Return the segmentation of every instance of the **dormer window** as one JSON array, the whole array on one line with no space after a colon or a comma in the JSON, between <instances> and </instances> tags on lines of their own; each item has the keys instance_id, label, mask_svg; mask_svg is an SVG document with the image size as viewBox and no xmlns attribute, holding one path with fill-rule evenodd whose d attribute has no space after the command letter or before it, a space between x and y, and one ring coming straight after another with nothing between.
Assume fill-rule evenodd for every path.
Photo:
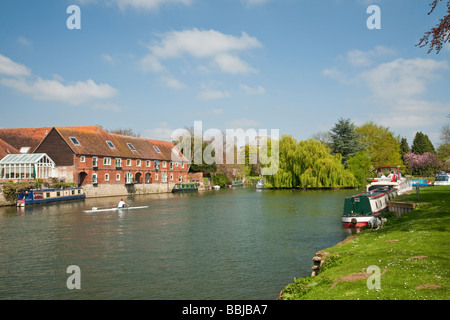
<instances>
[{"instance_id":1,"label":"dormer window","mask_svg":"<svg viewBox=\"0 0 450 320\"><path fill-rule=\"evenodd\" d=\"M136 150L132 144L131 143L127 143L127 146L131 149L129 150L135 151L136 151Z\"/></svg>"},{"instance_id":2,"label":"dormer window","mask_svg":"<svg viewBox=\"0 0 450 320\"><path fill-rule=\"evenodd\" d=\"M111 141L106 141L106 142L111 149L115 149L115 147Z\"/></svg>"},{"instance_id":3,"label":"dormer window","mask_svg":"<svg viewBox=\"0 0 450 320\"><path fill-rule=\"evenodd\" d=\"M159 153L161 153L161 152L157 146L154 146L155 151Z\"/></svg>"},{"instance_id":4,"label":"dormer window","mask_svg":"<svg viewBox=\"0 0 450 320\"><path fill-rule=\"evenodd\" d=\"M80 144L76 137L69 137L71 141L72 141L74 145L80 145Z\"/></svg>"}]
</instances>

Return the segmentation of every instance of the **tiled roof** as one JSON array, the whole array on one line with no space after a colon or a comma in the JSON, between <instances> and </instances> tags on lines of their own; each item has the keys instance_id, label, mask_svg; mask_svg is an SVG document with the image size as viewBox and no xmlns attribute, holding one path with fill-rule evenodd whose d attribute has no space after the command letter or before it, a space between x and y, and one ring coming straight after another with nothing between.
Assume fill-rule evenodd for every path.
<instances>
[{"instance_id":1,"label":"tiled roof","mask_svg":"<svg viewBox=\"0 0 450 320\"><path fill-rule=\"evenodd\" d=\"M16 148L12 147L12 146L1 139L0 140L0 159L1 159L9 154L16 154L20 153Z\"/></svg>"},{"instance_id":2,"label":"tiled roof","mask_svg":"<svg viewBox=\"0 0 450 320\"><path fill-rule=\"evenodd\" d=\"M27 153L33 153L36 148L45 137L48 132L53 128L50 127L42 127L38 128L20 128L4 129L0 129L0 138L13 147L21 152L21 148L29 147Z\"/></svg>"},{"instance_id":3,"label":"tiled roof","mask_svg":"<svg viewBox=\"0 0 450 320\"><path fill-rule=\"evenodd\" d=\"M123 158L133 158L157 160L171 160L172 150L174 146L171 142L155 140L151 140L146 138L126 136L108 133L99 127L95 126L89 127L54 127L75 154L82 155L86 155ZM173 161L183 161L187 162L186 158L182 156ZM157 152L154 147L156 145L161 152ZM78 144L74 143L71 138L75 138Z\"/></svg>"}]
</instances>

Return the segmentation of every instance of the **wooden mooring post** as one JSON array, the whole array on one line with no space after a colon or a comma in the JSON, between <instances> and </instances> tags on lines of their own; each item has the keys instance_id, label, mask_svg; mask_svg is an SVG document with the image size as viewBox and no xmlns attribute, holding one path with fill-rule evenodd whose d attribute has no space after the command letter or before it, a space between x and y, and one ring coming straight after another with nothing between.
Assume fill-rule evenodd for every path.
<instances>
[{"instance_id":1,"label":"wooden mooring post","mask_svg":"<svg viewBox=\"0 0 450 320\"><path fill-rule=\"evenodd\" d=\"M416 207L416 203L412 202L388 201L388 210L396 213L396 217L400 217L401 216L405 213L412 211Z\"/></svg>"}]
</instances>

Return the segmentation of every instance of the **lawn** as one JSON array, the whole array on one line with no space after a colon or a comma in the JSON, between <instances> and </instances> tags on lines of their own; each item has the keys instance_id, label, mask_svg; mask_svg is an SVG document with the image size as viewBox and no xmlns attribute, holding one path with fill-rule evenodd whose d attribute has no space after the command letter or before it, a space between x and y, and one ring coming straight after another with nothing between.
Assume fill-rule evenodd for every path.
<instances>
[{"instance_id":1,"label":"lawn","mask_svg":"<svg viewBox=\"0 0 450 320\"><path fill-rule=\"evenodd\" d=\"M397 198L396 201L413 201L418 203L416 209L398 218L387 212L388 220L383 229L377 230L365 230L355 236L351 236L340 244L322 251L329 253L318 276L296 279L282 291L281 298L287 300L336 300L351 299L370 300L374 299L403 300L450 300L449 284L450 248L450 186L434 186L421 189L419 201L415 193Z\"/></svg>"}]
</instances>

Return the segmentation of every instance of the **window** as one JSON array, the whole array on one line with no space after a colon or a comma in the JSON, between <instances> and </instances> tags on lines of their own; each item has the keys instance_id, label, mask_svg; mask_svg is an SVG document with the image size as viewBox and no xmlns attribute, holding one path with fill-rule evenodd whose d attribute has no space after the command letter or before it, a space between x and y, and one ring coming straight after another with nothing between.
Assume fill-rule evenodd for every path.
<instances>
[{"instance_id":1,"label":"window","mask_svg":"<svg viewBox=\"0 0 450 320\"><path fill-rule=\"evenodd\" d=\"M142 160L138 159L136 161L136 166L139 167L141 166L141 161Z\"/></svg>"},{"instance_id":2,"label":"window","mask_svg":"<svg viewBox=\"0 0 450 320\"><path fill-rule=\"evenodd\" d=\"M173 162L170 162L170 170L174 170L174 166Z\"/></svg>"},{"instance_id":3,"label":"window","mask_svg":"<svg viewBox=\"0 0 450 320\"><path fill-rule=\"evenodd\" d=\"M97 178L97 174L93 174L92 177L92 182L93 184L97 184L98 182Z\"/></svg>"},{"instance_id":4,"label":"window","mask_svg":"<svg viewBox=\"0 0 450 320\"><path fill-rule=\"evenodd\" d=\"M155 151L159 153L161 153L161 152L157 146L154 146Z\"/></svg>"},{"instance_id":5,"label":"window","mask_svg":"<svg viewBox=\"0 0 450 320\"><path fill-rule=\"evenodd\" d=\"M115 149L115 147L111 141L106 141L106 142L110 148Z\"/></svg>"},{"instance_id":6,"label":"window","mask_svg":"<svg viewBox=\"0 0 450 320\"><path fill-rule=\"evenodd\" d=\"M127 159L127 163L126 164L127 166L131 166L131 159Z\"/></svg>"},{"instance_id":7,"label":"window","mask_svg":"<svg viewBox=\"0 0 450 320\"><path fill-rule=\"evenodd\" d=\"M111 158L109 158L105 157L104 160L104 165L110 166L111 164Z\"/></svg>"},{"instance_id":8,"label":"window","mask_svg":"<svg viewBox=\"0 0 450 320\"><path fill-rule=\"evenodd\" d=\"M151 167L151 160L147 160L146 162L146 166L149 167Z\"/></svg>"},{"instance_id":9,"label":"window","mask_svg":"<svg viewBox=\"0 0 450 320\"><path fill-rule=\"evenodd\" d=\"M183 176L181 175L179 175L179 182L183 182Z\"/></svg>"},{"instance_id":10,"label":"window","mask_svg":"<svg viewBox=\"0 0 450 320\"><path fill-rule=\"evenodd\" d=\"M108 182L109 180L109 175L107 172L105 175L104 181L105 179L105 182Z\"/></svg>"},{"instance_id":11,"label":"window","mask_svg":"<svg viewBox=\"0 0 450 320\"><path fill-rule=\"evenodd\" d=\"M133 174L129 172L127 173L126 174L126 184L132 184L133 182Z\"/></svg>"},{"instance_id":12,"label":"window","mask_svg":"<svg viewBox=\"0 0 450 320\"><path fill-rule=\"evenodd\" d=\"M69 137L71 141L72 141L74 145L80 145L80 144L76 137Z\"/></svg>"},{"instance_id":13,"label":"window","mask_svg":"<svg viewBox=\"0 0 450 320\"><path fill-rule=\"evenodd\" d=\"M167 181L167 173L162 173L162 177L161 181L164 183L168 182Z\"/></svg>"},{"instance_id":14,"label":"window","mask_svg":"<svg viewBox=\"0 0 450 320\"><path fill-rule=\"evenodd\" d=\"M94 156L92 160L93 160L93 167L98 167L98 157Z\"/></svg>"},{"instance_id":15,"label":"window","mask_svg":"<svg viewBox=\"0 0 450 320\"><path fill-rule=\"evenodd\" d=\"M163 166L162 164L163 168L165 168L167 167L167 162L165 161L163 161Z\"/></svg>"},{"instance_id":16,"label":"window","mask_svg":"<svg viewBox=\"0 0 450 320\"><path fill-rule=\"evenodd\" d=\"M131 143L127 143L127 146L131 149L129 150L135 151L136 150L132 144Z\"/></svg>"},{"instance_id":17,"label":"window","mask_svg":"<svg viewBox=\"0 0 450 320\"><path fill-rule=\"evenodd\" d=\"M48 191L46 194L46 198L50 198L50 193Z\"/></svg>"},{"instance_id":18,"label":"window","mask_svg":"<svg viewBox=\"0 0 450 320\"><path fill-rule=\"evenodd\" d=\"M120 158L116 158L115 160L115 164L116 168L118 168L122 167L122 159Z\"/></svg>"},{"instance_id":19,"label":"window","mask_svg":"<svg viewBox=\"0 0 450 320\"><path fill-rule=\"evenodd\" d=\"M184 162L183 162L181 168L182 166L183 170L185 165Z\"/></svg>"},{"instance_id":20,"label":"window","mask_svg":"<svg viewBox=\"0 0 450 320\"><path fill-rule=\"evenodd\" d=\"M85 163L85 156L80 156L80 162Z\"/></svg>"},{"instance_id":21,"label":"window","mask_svg":"<svg viewBox=\"0 0 450 320\"><path fill-rule=\"evenodd\" d=\"M120 174L116 174L116 181L120 181L121 179Z\"/></svg>"},{"instance_id":22,"label":"window","mask_svg":"<svg viewBox=\"0 0 450 320\"><path fill-rule=\"evenodd\" d=\"M173 181L173 174L171 174L170 177L170 181Z\"/></svg>"},{"instance_id":23,"label":"window","mask_svg":"<svg viewBox=\"0 0 450 320\"><path fill-rule=\"evenodd\" d=\"M158 181L158 174L155 174L155 181Z\"/></svg>"}]
</instances>

